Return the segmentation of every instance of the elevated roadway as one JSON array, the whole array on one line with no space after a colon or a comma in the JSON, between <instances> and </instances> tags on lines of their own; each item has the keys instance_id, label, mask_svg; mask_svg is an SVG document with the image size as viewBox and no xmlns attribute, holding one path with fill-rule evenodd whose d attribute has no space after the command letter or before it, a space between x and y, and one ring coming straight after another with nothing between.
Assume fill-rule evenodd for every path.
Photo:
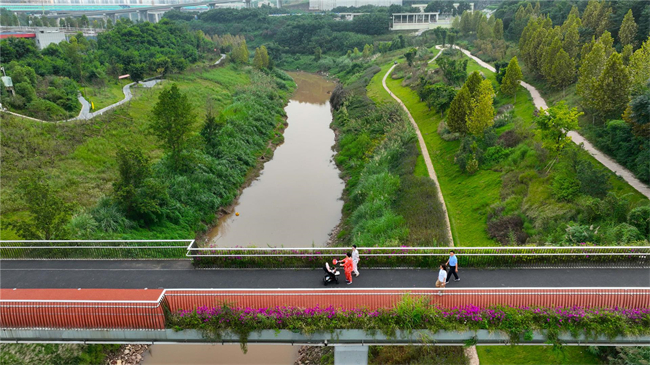
<instances>
[{"instance_id":1,"label":"elevated roadway","mask_svg":"<svg viewBox=\"0 0 650 365\"><path fill-rule=\"evenodd\" d=\"M194 269L190 260L50 260L5 260L0 263L0 288L111 288L115 289L174 288L322 288L324 271L308 269L222 269L212 270ZM461 267L459 273L461 281L449 283L448 288L502 288L543 287L550 288L579 287L650 287L650 270L646 268L608 269L569 268L565 269L465 269ZM353 285L346 285L344 278L340 277L338 285L334 284L328 287L351 288L429 288L434 286L438 270L412 269L365 269L361 266L361 275L353 279Z\"/></svg>"}]
</instances>

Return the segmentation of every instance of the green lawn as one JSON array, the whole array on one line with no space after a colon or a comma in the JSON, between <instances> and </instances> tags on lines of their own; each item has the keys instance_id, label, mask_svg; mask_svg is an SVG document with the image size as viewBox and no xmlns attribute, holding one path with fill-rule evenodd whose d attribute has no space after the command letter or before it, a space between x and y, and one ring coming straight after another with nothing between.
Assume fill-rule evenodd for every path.
<instances>
[{"instance_id":1,"label":"green lawn","mask_svg":"<svg viewBox=\"0 0 650 365\"><path fill-rule=\"evenodd\" d=\"M479 359L481 365L584 365L601 364L600 360L594 355L588 352L586 347L580 346L565 346L558 350L554 350L552 346L477 346L477 350Z\"/></svg>"},{"instance_id":2,"label":"green lawn","mask_svg":"<svg viewBox=\"0 0 650 365\"><path fill-rule=\"evenodd\" d=\"M449 213L452 232L455 244L459 246L492 246L496 244L493 240L488 237L485 228L487 209L490 205L499 199L499 193L501 185L500 173L488 170L482 170L471 176L460 171L453 161L460 141L446 142L437 134L437 127L441 119L439 114L429 111L425 104L419 101L417 94L409 88L401 86L402 80L394 80L389 77L386 82L392 92L402 100L413 116L424 138L436 172ZM382 66L382 71L375 76L368 87L368 96L376 102L392 102L391 98L381 85L381 80L391 65ZM427 173L421 158L416 167L416 173Z\"/></svg>"},{"instance_id":3,"label":"green lawn","mask_svg":"<svg viewBox=\"0 0 650 365\"><path fill-rule=\"evenodd\" d=\"M82 93L87 100L93 103L96 111L124 99L124 95L122 90L125 85L131 82L130 80L121 80L116 83L110 83L102 87L82 87Z\"/></svg>"}]
</instances>

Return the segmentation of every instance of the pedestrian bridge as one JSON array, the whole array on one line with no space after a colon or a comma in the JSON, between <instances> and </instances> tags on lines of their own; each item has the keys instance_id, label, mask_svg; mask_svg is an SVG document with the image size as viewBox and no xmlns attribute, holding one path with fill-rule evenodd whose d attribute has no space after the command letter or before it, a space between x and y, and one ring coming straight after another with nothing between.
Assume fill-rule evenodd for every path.
<instances>
[{"instance_id":1,"label":"pedestrian bridge","mask_svg":"<svg viewBox=\"0 0 650 365\"><path fill-rule=\"evenodd\" d=\"M449 247L413 247L361 248L360 276L354 278L353 285L323 286L323 263L344 256L346 248L200 248L195 241L0 241L0 336L2 341L64 341L174 343L216 341L197 330L172 331L169 326L169 315L202 307L261 308L275 307L369 309L394 308L406 297L425 302L429 306L446 309L472 305L482 307L504 306L513 307L650 308L650 247L615 246L454 248L458 256L460 281L451 283L444 289L434 288L439 263L446 261ZM337 345L400 344L418 342L424 338L437 344L463 344L470 341L487 344L509 344L508 335L483 331L447 332L410 331L391 336L350 329L308 335L288 330L276 331L270 328L248 336L248 343L271 343ZM650 337L586 338L563 334L562 341L569 344L650 344ZM240 342L236 334L225 334L218 340L223 343ZM545 343L545 333L533 333L529 343Z\"/></svg>"}]
</instances>

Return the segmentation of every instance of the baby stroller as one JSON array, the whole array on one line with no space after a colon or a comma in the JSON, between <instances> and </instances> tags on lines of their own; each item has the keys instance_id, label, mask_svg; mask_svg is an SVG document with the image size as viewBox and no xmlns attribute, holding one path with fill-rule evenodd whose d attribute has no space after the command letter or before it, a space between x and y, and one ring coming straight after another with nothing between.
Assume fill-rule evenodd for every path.
<instances>
[{"instance_id":1,"label":"baby stroller","mask_svg":"<svg viewBox=\"0 0 650 365\"><path fill-rule=\"evenodd\" d=\"M338 285L338 280L337 276L341 274L340 273L335 267L330 267L329 263L326 262L324 267L323 268L326 273L326 274L323 279L324 285L326 286L331 283L334 282ZM337 260L334 260L334 265L336 265Z\"/></svg>"}]
</instances>

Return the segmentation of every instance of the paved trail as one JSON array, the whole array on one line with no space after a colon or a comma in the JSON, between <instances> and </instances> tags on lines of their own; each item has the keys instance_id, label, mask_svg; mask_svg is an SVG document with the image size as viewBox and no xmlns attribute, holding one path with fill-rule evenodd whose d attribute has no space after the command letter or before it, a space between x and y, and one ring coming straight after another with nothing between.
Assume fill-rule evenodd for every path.
<instances>
[{"instance_id":1,"label":"paved trail","mask_svg":"<svg viewBox=\"0 0 650 365\"><path fill-rule=\"evenodd\" d=\"M608 169L620 176L630 185L635 189L648 198L650 198L650 187L642 182L637 178L631 172L597 149L587 140L575 130L568 133L574 143L578 145L582 143L585 150ZM521 86L528 90L532 97L535 107L547 109L548 107L545 101L542 97L537 89L531 85L522 81ZM475 61L481 66L493 72L496 72L495 68L472 54L467 50L456 47L469 57ZM441 49L441 46L436 46L436 48Z\"/></svg>"},{"instance_id":2,"label":"paved trail","mask_svg":"<svg viewBox=\"0 0 650 365\"><path fill-rule=\"evenodd\" d=\"M3 260L0 270L0 288L7 288L177 288L323 288L322 280L324 273L322 269L308 270L239 270L235 269L213 270L194 270L189 260L140 260L136 261L106 260L53 260L49 261L31 260ZM650 287L650 270L646 269L504 269L494 270L464 269L460 267L461 282L450 282L449 288L487 288L546 287ZM347 286L341 277L340 284L332 287L350 288L429 288L434 285L438 270L416 269L361 269L361 275L353 280L353 285Z\"/></svg>"},{"instance_id":3,"label":"paved trail","mask_svg":"<svg viewBox=\"0 0 650 365\"><path fill-rule=\"evenodd\" d=\"M393 70L397 65L395 63L386 73L383 78L382 81L383 88L388 92L390 96L398 102L406 113L414 129L415 129L422 155L430 178L435 182L437 189L438 199L441 203L444 214L446 226L446 232L448 240L450 246L454 246L453 238L450 227L450 223L448 213L445 202L432 161L425 142L417 124L406 106L397 96L393 94L387 86L386 81L387 77L391 74ZM433 62L442 52L439 52L429 63Z\"/></svg>"}]
</instances>

